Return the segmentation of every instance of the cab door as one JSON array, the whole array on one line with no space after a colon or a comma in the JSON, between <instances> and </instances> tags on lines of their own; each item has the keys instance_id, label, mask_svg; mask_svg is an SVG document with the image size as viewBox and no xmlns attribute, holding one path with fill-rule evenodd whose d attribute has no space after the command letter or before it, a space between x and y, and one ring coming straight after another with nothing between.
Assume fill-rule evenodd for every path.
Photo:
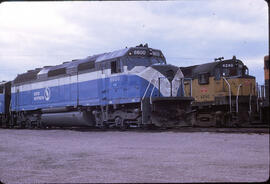
<instances>
[{"instance_id":1,"label":"cab door","mask_svg":"<svg viewBox=\"0 0 270 184\"><path fill-rule=\"evenodd\" d=\"M117 103L121 101L119 100L126 98L128 89L127 88L128 80L127 76L121 74L123 71L123 65L121 60L115 60L110 63L111 72L110 79L110 99L114 100Z\"/></svg>"},{"instance_id":2,"label":"cab door","mask_svg":"<svg viewBox=\"0 0 270 184\"><path fill-rule=\"evenodd\" d=\"M16 86L15 89L16 93L15 91L15 110L18 111L19 109L19 93L20 91L18 86Z\"/></svg>"},{"instance_id":3,"label":"cab door","mask_svg":"<svg viewBox=\"0 0 270 184\"><path fill-rule=\"evenodd\" d=\"M4 90L4 86L0 86L0 115L5 113L5 107L4 109L5 105L5 99L4 95L5 97Z\"/></svg>"},{"instance_id":4,"label":"cab door","mask_svg":"<svg viewBox=\"0 0 270 184\"><path fill-rule=\"evenodd\" d=\"M108 98L108 92L109 94L108 87L109 81L108 77L109 73L109 70L107 66L107 63L101 63L100 65L100 69L101 69L98 73L98 77L99 81L98 83L100 95L100 105L104 106L105 105L107 104Z\"/></svg>"}]
</instances>

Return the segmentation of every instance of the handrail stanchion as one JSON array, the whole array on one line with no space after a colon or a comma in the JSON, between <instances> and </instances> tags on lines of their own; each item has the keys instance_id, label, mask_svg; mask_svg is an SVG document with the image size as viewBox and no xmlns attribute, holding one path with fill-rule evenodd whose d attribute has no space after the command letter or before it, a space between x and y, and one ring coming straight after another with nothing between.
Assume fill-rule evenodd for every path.
<instances>
[{"instance_id":1,"label":"handrail stanchion","mask_svg":"<svg viewBox=\"0 0 270 184\"><path fill-rule=\"evenodd\" d=\"M239 110L238 107L239 109L238 104L238 100L240 88L242 85L243 84L239 84L238 86L236 100L236 113L240 112L239 111Z\"/></svg>"},{"instance_id":2,"label":"handrail stanchion","mask_svg":"<svg viewBox=\"0 0 270 184\"><path fill-rule=\"evenodd\" d=\"M229 100L230 110L230 114L231 112L231 88L229 83L226 79L225 77L222 77L228 86L229 88Z\"/></svg>"}]
</instances>

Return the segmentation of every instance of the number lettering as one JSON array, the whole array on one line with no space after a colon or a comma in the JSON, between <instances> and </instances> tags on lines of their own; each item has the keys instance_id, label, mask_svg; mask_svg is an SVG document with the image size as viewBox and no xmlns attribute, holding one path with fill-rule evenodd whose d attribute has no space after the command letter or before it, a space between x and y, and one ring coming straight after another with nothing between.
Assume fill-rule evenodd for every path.
<instances>
[{"instance_id":1,"label":"number lettering","mask_svg":"<svg viewBox=\"0 0 270 184\"><path fill-rule=\"evenodd\" d=\"M144 50L134 50L134 55L146 55L146 51Z\"/></svg>"}]
</instances>

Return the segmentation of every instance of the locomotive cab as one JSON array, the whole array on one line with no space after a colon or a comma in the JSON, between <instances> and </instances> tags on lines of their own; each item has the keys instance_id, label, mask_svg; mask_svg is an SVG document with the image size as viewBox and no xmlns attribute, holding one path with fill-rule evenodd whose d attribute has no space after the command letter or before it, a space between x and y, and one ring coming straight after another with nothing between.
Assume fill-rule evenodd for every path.
<instances>
[{"instance_id":1,"label":"locomotive cab","mask_svg":"<svg viewBox=\"0 0 270 184\"><path fill-rule=\"evenodd\" d=\"M134 75L139 76L140 89L141 113L142 111L141 120L143 125L153 124L157 126L164 126L168 127L178 125L185 126L190 123L187 117L191 117L191 101L194 99L191 97L186 97L184 90L184 77L180 69L177 67L166 63L166 60L161 51L149 48L145 46L140 45L132 49L128 52L128 56L126 60L127 68L128 73Z\"/></svg>"},{"instance_id":2,"label":"locomotive cab","mask_svg":"<svg viewBox=\"0 0 270 184\"><path fill-rule=\"evenodd\" d=\"M242 61L237 59L236 59L235 55L232 60L229 60L221 62L215 67L214 73L215 77L216 80L220 80L221 77L229 77L227 78L236 77L242 77L247 76L249 75L249 71L246 65L244 65Z\"/></svg>"}]
</instances>

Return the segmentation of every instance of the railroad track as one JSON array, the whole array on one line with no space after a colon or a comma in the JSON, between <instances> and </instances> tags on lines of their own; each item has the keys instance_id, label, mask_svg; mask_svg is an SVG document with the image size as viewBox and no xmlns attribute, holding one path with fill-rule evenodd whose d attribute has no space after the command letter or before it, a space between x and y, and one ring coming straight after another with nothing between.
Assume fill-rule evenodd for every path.
<instances>
[{"instance_id":1,"label":"railroad track","mask_svg":"<svg viewBox=\"0 0 270 184\"><path fill-rule=\"evenodd\" d=\"M44 129L34 128L29 130L68 130L84 132L151 132L199 132L203 132L224 133L265 133L269 134L270 130L269 127L251 127L231 128L226 128L206 127L184 127L170 128L164 129L154 128L150 129L134 128L129 128L124 130L116 128L104 129L99 128L83 127L65 127L63 128L54 127L50 128L46 128ZM16 129L20 129L18 128L13 128Z\"/></svg>"}]
</instances>

